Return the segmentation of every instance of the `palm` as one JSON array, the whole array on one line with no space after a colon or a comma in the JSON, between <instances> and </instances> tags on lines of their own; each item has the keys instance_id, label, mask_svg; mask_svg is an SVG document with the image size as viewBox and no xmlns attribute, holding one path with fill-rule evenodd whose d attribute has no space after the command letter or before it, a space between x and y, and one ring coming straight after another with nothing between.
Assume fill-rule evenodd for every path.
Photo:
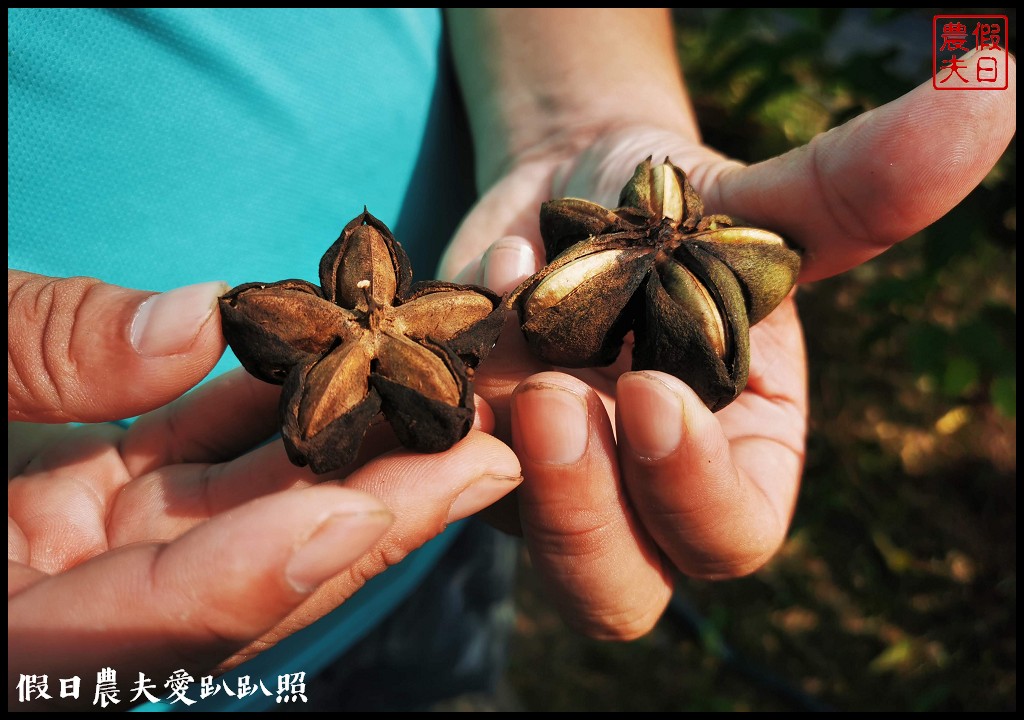
<instances>
[{"instance_id":1,"label":"palm","mask_svg":"<svg viewBox=\"0 0 1024 720\"><path fill-rule=\"evenodd\" d=\"M286 488L308 486L312 476L281 462L279 448L271 446L243 453L273 433L274 388L256 383L236 373L210 387L144 417L128 430L111 424L78 427L11 424L9 444L21 450L9 481L9 593L12 597L11 618L39 602L50 579L61 579L94 594L96 602L88 611L99 622L104 612L119 614L132 599L131 578L118 575L116 564L128 554L150 554L155 562L165 544L179 538L193 528L248 501ZM228 636L211 643L207 639L188 650L194 630L187 619L161 637L150 637L151 628L138 624L137 635L121 638L147 668L152 661L213 666L239 648ZM79 648L69 644L62 655L74 667ZM91 618L73 619L55 616L54 623L86 624ZM109 575L97 586L92 575L105 567ZM181 598L164 598L172 608L181 605ZM219 426L227 429L219 434L212 433Z\"/></svg>"},{"instance_id":2,"label":"palm","mask_svg":"<svg viewBox=\"0 0 1024 720\"><path fill-rule=\"evenodd\" d=\"M712 416L680 382L656 373L630 374L627 352L611 368L552 374L530 357L518 332L507 333L479 376L478 390L496 410L498 430L508 427L527 480L519 491L518 515L536 567L548 580L567 618L589 634L627 638L648 630L670 596L672 567L703 577L728 577L752 571L765 562L782 542L789 524L802 467L807 408L805 359L795 306L791 297L751 331L750 379L746 391L731 405ZM495 272L479 259L493 239L519 235L544 262L537 220L540 201L562 196L583 197L611 207L636 163L646 155L667 156L686 171L710 213L723 212L781 233L805 251L802 282L827 276L856 266L941 216L976 184L1002 151L998 140L972 148L987 160L959 175L903 136L894 145L894 126L916 134L906 121L945 101L924 87L817 140L810 146L749 168L728 160L692 140L655 128L625 128L606 134L575 158L533 159L514 168L483 196L453 241L440 267L443 275L487 284ZM551 413L530 413L520 400L531 391L554 387L574 395L587 405L587 453L570 463L529 460L529 434L559 433ZM633 442L637 425L651 425L650 415L669 420L683 416L680 444L653 460ZM918 194L899 191L909 201L896 208L892 200L898 189L920 185L923 173L930 181ZM649 387L644 400L631 397L633 390ZM948 182L935 182L939 173L949 174Z\"/></svg>"},{"instance_id":3,"label":"palm","mask_svg":"<svg viewBox=\"0 0 1024 720\"><path fill-rule=\"evenodd\" d=\"M114 425L77 428L63 426L56 432L48 432L45 442L9 480L9 535L17 539L10 557L27 571L51 574L64 572L103 553L135 542L154 541L170 538L155 527L169 516L155 517L155 508L147 507L137 489L146 487L148 474L133 479L117 447L126 431ZM11 428L13 445L23 446L45 426L17 425ZM200 474L199 465L188 469L181 479L188 482Z\"/></svg>"},{"instance_id":4,"label":"palm","mask_svg":"<svg viewBox=\"0 0 1024 720\"><path fill-rule=\"evenodd\" d=\"M195 525L251 499L291 486L309 485L307 473L288 473L276 462L274 472L249 475L259 454L275 455L273 447L245 453L274 433L275 388L255 382L236 372L211 387L145 416L128 429L111 424L76 427L12 424L12 446L23 449L9 483L9 514L27 543L21 560L34 569L51 574L65 571L105 552L138 542L165 542L178 537Z\"/></svg>"}]
</instances>

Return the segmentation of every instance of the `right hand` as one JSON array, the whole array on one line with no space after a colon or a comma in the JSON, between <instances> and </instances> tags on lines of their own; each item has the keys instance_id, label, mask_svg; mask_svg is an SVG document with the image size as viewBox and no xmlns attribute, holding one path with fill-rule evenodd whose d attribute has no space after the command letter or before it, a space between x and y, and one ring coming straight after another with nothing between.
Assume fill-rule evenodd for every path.
<instances>
[{"instance_id":1,"label":"right hand","mask_svg":"<svg viewBox=\"0 0 1024 720\"><path fill-rule=\"evenodd\" d=\"M649 370L630 372L630 341L614 364L606 368L564 369L543 365L529 352L515 319L477 375L476 389L494 409L500 437L507 437L522 461L526 482L497 522L504 528L521 529L535 568L568 622L593 637L630 639L649 631L670 601L676 572L707 579L736 577L752 572L769 560L785 539L796 501L804 455L807 411L806 360L793 296L750 331L750 378L746 389L732 405L713 415L690 388L673 376ZM553 147L551 134L493 166L506 169L482 194L448 247L440 275L507 291L538 269L545 257L536 212L551 197L580 197L612 208L640 158L668 156L685 171L711 213L726 213L781 233L805 250L800 281L809 282L854 268L939 218L971 191L998 160L1015 130L1014 93L935 93L929 80L907 95L865 114L791 152L749 167L728 159L685 134L653 126L616 123L581 134L570 122L562 143ZM983 103L989 123L936 149L924 142L950 117L960 117L967 104ZM956 158L972 158L963 168Z\"/></svg>"}]
</instances>

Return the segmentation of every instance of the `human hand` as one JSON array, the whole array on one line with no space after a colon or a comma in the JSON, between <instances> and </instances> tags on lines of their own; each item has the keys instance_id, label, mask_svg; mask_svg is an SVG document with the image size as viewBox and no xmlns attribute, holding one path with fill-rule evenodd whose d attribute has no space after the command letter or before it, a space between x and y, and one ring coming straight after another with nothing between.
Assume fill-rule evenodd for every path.
<instances>
[{"instance_id":1,"label":"human hand","mask_svg":"<svg viewBox=\"0 0 1024 720\"><path fill-rule=\"evenodd\" d=\"M59 280L9 271L9 421L9 455L9 705L21 673L65 678L113 666L125 677L165 677L178 667L203 674L237 664L333 609L373 577L458 519L466 517L517 486L520 466L508 447L476 430L445 454L383 453L395 444L383 428L370 433L361 466L351 469L344 486L290 465L280 442L257 446L275 433L278 390L239 371L229 373L174 401L212 368L223 348L215 300L225 289L215 282L155 296L78 278ZM74 427L39 422L108 420L154 409L127 429L111 424ZM487 429L492 421L483 405L475 427Z\"/></svg>"},{"instance_id":2,"label":"human hand","mask_svg":"<svg viewBox=\"0 0 1024 720\"><path fill-rule=\"evenodd\" d=\"M517 331L507 334L478 375L477 388L504 421L527 478L518 493L519 522L536 566L570 623L597 637L630 638L649 630L669 600L673 568L698 577L731 577L751 572L768 560L784 539L795 501L803 457L807 407L805 359L792 297L751 331L751 368L748 388L732 405L712 415L678 379L657 372L629 372L628 348L612 368L553 374L529 356ZM638 124L590 133L590 138L526 148L493 183L461 227L442 264L441 274L506 290L544 261L536 220L541 200L574 195L612 206L636 163L646 156L669 157L687 172L710 213L724 212L781 233L805 250L801 281L820 279L860 264L942 216L977 185L1000 156L1015 129L1015 67L1011 64L1010 91L1003 93L935 93L928 84L781 157L748 168L725 159L684 134ZM952 143L936 147L928 138L947 137Z\"/></svg>"}]
</instances>

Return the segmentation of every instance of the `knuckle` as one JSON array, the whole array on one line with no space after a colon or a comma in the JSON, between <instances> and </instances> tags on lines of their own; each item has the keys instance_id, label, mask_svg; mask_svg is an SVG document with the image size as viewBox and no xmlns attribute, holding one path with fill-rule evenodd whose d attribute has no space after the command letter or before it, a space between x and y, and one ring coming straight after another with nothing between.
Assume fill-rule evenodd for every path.
<instances>
[{"instance_id":1,"label":"knuckle","mask_svg":"<svg viewBox=\"0 0 1024 720\"><path fill-rule=\"evenodd\" d=\"M666 594L664 598L650 598L639 604L608 611L598 615L577 615L566 619L579 631L596 640L618 642L629 642L644 636L654 628L666 608L670 595Z\"/></svg>"},{"instance_id":2,"label":"knuckle","mask_svg":"<svg viewBox=\"0 0 1024 720\"><path fill-rule=\"evenodd\" d=\"M606 518L599 520L589 518L585 521L582 517L570 530L564 527L554 530L531 524L524 528L534 565L558 592L556 598L566 623L585 636L600 640L626 642L647 634L657 623L671 598L672 587L662 568L655 569L644 563L636 563L622 556L620 542L621 530L614 521Z\"/></svg>"},{"instance_id":3,"label":"knuckle","mask_svg":"<svg viewBox=\"0 0 1024 720\"><path fill-rule=\"evenodd\" d=\"M403 546L398 542L386 538L383 542L378 543L341 573L348 595L363 587L369 581L389 568L401 562L411 551Z\"/></svg>"},{"instance_id":4,"label":"knuckle","mask_svg":"<svg viewBox=\"0 0 1024 720\"><path fill-rule=\"evenodd\" d=\"M77 400L75 381L80 378L80 369L74 351L76 341L75 326L80 307L101 282L93 278L79 277L62 279L20 274L9 275L8 302L9 329L8 358L9 417L20 418L30 412L33 420L62 421L67 419L64 408Z\"/></svg>"},{"instance_id":5,"label":"knuckle","mask_svg":"<svg viewBox=\"0 0 1024 720\"><path fill-rule=\"evenodd\" d=\"M785 537L772 535L758 539L730 549L727 553L700 561L690 568L681 568L688 575L697 579L710 580L734 579L750 575L762 568L776 555Z\"/></svg>"},{"instance_id":6,"label":"knuckle","mask_svg":"<svg viewBox=\"0 0 1024 720\"><path fill-rule=\"evenodd\" d=\"M820 203L834 226L841 234L866 244L879 243L871 231L871 222L863 213L858 211L858 204L848 197L849 185L845 184L825 167L826 160L822 152L821 142L816 138L808 147L811 154L809 164L815 182L810 186L817 189Z\"/></svg>"}]
</instances>

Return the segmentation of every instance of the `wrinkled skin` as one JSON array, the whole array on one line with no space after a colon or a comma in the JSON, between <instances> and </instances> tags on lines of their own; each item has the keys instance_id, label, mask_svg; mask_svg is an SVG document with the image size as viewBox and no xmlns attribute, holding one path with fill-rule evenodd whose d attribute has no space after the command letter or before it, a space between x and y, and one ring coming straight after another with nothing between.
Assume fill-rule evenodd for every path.
<instances>
[{"instance_id":1,"label":"wrinkled skin","mask_svg":"<svg viewBox=\"0 0 1024 720\"><path fill-rule=\"evenodd\" d=\"M713 415L687 385L670 375L652 371L630 372L629 339L617 362L604 369L563 370L537 361L518 334L506 333L478 374L477 390L495 409L500 436L507 437L523 462L525 480L515 499L495 511L494 522L523 533L535 567L567 622L594 638L632 638L649 631L668 603L677 571L701 578L731 578L755 571L771 558L786 536L796 499L805 451L807 400L805 357L795 301L792 295L750 331L750 375L746 390L726 409ZM924 141L926 127L938 133L944 108L962 101L951 93L934 93L927 81L913 92L816 139L810 146L750 167L726 159L687 135L650 126L616 127L576 152L566 152L554 142L525 153L529 160L489 179L484 195L463 224L440 268L446 276L508 290L543 265L544 250L535 218L538 205L552 197L580 197L609 207L640 156L669 157L684 169L711 212L734 215L757 227L771 228L805 250L801 279L806 283L859 265L939 218L977 184L999 156L1013 131L1012 113L997 92L984 95L1000 122L998 134L958 136L978 161L967 174L935 157ZM560 424L550 422L554 408L560 412Z\"/></svg>"},{"instance_id":2,"label":"wrinkled skin","mask_svg":"<svg viewBox=\"0 0 1024 720\"><path fill-rule=\"evenodd\" d=\"M130 438L108 426L111 436L94 437L95 428L47 426L43 422L95 422L145 414L183 394L213 367L224 348L218 314L207 312L178 344L166 342L172 328L161 327L163 355L143 356L127 342L133 316L151 295L82 278L47 278L9 271L9 421L9 472L9 669L86 677L109 665L152 675L184 666L197 675L250 657L349 599L366 580L396 562L451 521L484 506L514 486L520 462L501 442L477 431L440 456L390 452L395 440L370 434L362 448L369 462L345 471L345 488L290 465L279 442L250 450L270 435L278 389L240 372L158 412ZM677 568L697 576L732 577L755 569L782 540L797 489L806 409L800 327L789 299L751 332L751 381L739 400L713 417L677 379L655 373L616 374L624 370L537 373L546 368L512 346L493 354L477 387L496 401L499 432L517 447L530 481L513 504L536 567L569 623L594 637L629 638L645 632L662 615ZM1015 132L1015 62L1010 57L1010 91L983 93L933 92L930 82L787 155L748 168L725 160L676 127L642 125L617 115L634 107L612 91L614 124L590 108L568 135L543 127L546 144L520 143L515 159L498 158L480 173L482 198L463 225L444 264L446 275L507 289L538 269L537 209L543 200L571 195L611 204L637 157L668 154L688 171L710 207L784 233L808 251L802 279L809 282L857 266L940 217L983 179ZM491 35L451 10L452 39L471 70L500 39L544 63L540 80L516 68L532 89L544 78L591 90L604 62L626 66L615 54L632 28L648 48L657 30L595 8L553 22L548 13L524 35L516 25L533 17L520 9L495 20ZM332 543L316 590L286 582L284 562L311 530L333 513L356 519L347 548L370 548L363 558L341 557ZM686 410L686 432L669 454L656 455L643 419L663 400ZM581 79L526 43L548 28L566 42L538 38L539 47L572 53L572 39L609 48L580 65ZM553 397L585 413L552 425L537 401ZM586 445L575 458L553 452L574 438ZM586 31L566 38L563 27L590 21ZM479 260L495 239L514 234L528 239L499 243ZM387 506L395 522L376 543L372 536L387 524ZM197 304L210 311L223 287ZM653 57L643 73L669 64ZM519 118L545 118L515 107ZM484 136L478 153L498 144Z\"/></svg>"}]
</instances>

